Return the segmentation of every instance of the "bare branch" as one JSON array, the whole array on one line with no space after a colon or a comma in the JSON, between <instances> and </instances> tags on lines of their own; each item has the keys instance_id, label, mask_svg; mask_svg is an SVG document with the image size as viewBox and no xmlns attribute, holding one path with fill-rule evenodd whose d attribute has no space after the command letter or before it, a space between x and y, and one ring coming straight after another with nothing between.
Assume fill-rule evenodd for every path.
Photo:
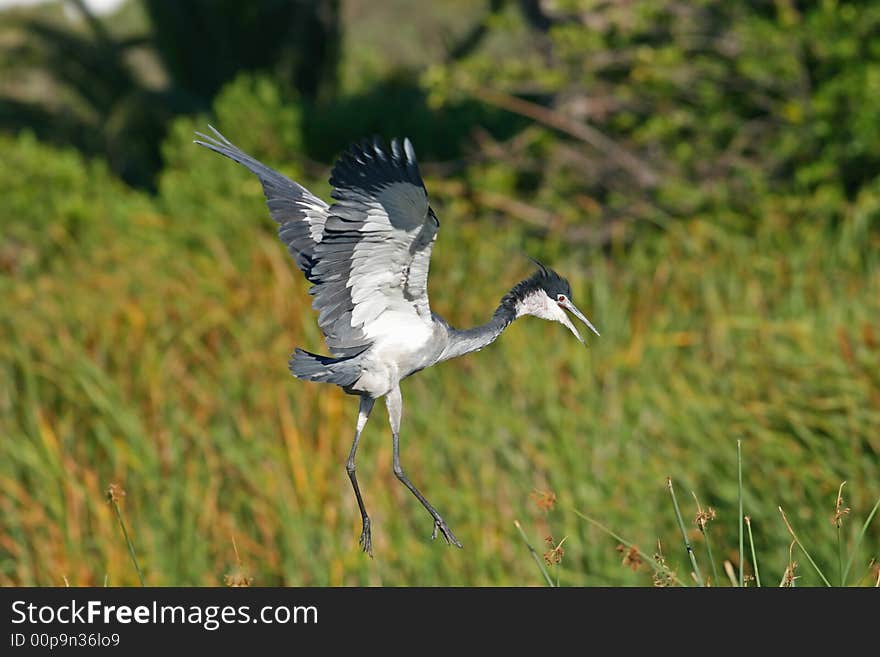
<instances>
[{"instance_id":1,"label":"bare branch","mask_svg":"<svg viewBox=\"0 0 880 657\"><path fill-rule=\"evenodd\" d=\"M573 120L556 111L505 93L492 90L477 89L473 91L475 96L484 102L532 119L570 135L585 142L604 153L615 161L618 165L632 173L641 185L647 187L654 187L658 181L658 175L647 165L594 127Z\"/></svg>"}]
</instances>

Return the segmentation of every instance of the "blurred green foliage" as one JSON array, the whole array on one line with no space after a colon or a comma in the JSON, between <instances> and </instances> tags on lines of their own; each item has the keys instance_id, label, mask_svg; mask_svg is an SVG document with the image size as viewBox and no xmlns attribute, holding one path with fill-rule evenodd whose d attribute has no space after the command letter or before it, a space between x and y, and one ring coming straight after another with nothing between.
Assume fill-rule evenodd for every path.
<instances>
[{"instance_id":1,"label":"blurred green foliage","mask_svg":"<svg viewBox=\"0 0 880 657\"><path fill-rule=\"evenodd\" d=\"M606 220L664 222L671 217L708 211L735 225L761 221L761 198L782 191L851 197L874 182L880 169L880 120L873 100L880 90L880 6L873 2L723 2L716 0L640 0L624 3L583 0L553 3L554 13L544 14L539 31L517 11L501 11L485 47L460 60L432 65L423 76L436 104L474 95L505 106L504 94L531 99L596 129L574 153L570 139L531 140L537 155L521 145L520 160L544 205L555 198L581 195L600 201Z\"/></svg>"},{"instance_id":2,"label":"blurred green foliage","mask_svg":"<svg viewBox=\"0 0 880 657\"><path fill-rule=\"evenodd\" d=\"M781 505L824 571L834 573L838 550L832 518L839 482L847 480L844 538L850 544L880 492L880 232L879 111L870 101L877 70L878 12L871 3L735 3L658 1L569 3L491 2L443 49L395 74L376 73L384 35L343 24L342 71L358 84L312 101L270 71L242 74L221 89L208 114L179 116L165 128L155 195L129 188L103 160L43 143L27 130L0 140L0 584L133 584L138 581L104 491L113 482L127 490L122 507L148 585L223 584L227 574L243 573L257 584L517 585L542 583L512 522L519 520L535 545L566 537L562 584L649 584L650 573L623 566L615 542L572 513L582 510L652 554L659 538L665 558L685 582L689 568L664 484L673 476L687 521L695 514L689 490L718 512L710 527L716 559L737 561L736 439L743 439L746 499L765 583L777 584L788 562L789 537L775 507ZM210 121L249 152L327 198L327 163L346 141L372 132L413 135L441 227L430 279L431 308L459 327L485 321L505 291L530 270L524 253L545 260L571 279L576 300L603 332L585 351L559 326L528 319L515 323L492 349L423 372L404 383L403 463L466 546L462 551L431 543L429 518L393 476L387 420L377 411L367 428L359 463L361 485L374 520L374 561L358 551L359 515L343 469L356 415L356 401L335 389L291 380L285 363L293 346L321 349L307 286L277 239L257 181L243 169L191 143ZM880 528L874 522L855 561L851 582L865 582L880 548ZM554 491L556 508L544 510L536 491ZM800 584L819 583L802 558Z\"/></svg>"},{"instance_id":3,"label":"blurred green foliage","mask_svg":"<svg viewBox=\"0 0 880 657\"><path fill-rule=\"evenodd\" d=\"M335 93L339 55L339 1L335 0L241 2L222 0L190 0L181 3L149 0L126 3L111 19L95 15L83 0L63 0L33 9L7 11L0 29L0 69L10 81L0 87L0 128L36 131L44 140L72 144L85 153L102 155L116 173L128 183L152 189L162 164L159 148L172 117L207 110L222 86L244 71L272 72L276 79L310 100Z\"/></svg>"}]
</instances>

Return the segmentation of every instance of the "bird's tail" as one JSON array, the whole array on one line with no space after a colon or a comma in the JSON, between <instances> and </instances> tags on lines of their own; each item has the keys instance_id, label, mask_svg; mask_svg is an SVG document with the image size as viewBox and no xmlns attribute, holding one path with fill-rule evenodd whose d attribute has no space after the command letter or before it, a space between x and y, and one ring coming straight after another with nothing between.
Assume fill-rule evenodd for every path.
<instances>
[{"instance_id":1,"label":"bird's tail","mask_svg":"<svg viewBox=\"0 0 880 657\"><path fill-rule=\"evenodd\" d=\"M340 358L326 357L296 348L289 362L289 368L293 375L298 378L312 381L335 384L345 388L354 384L361 377L361 359L362 353Z\"/></svg>"}]
</instances>

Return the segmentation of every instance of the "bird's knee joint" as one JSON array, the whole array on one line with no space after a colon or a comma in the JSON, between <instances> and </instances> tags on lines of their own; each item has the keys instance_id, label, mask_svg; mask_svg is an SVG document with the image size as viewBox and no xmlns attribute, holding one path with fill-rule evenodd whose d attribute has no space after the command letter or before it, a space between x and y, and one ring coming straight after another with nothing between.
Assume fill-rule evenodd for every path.
<instances>
[{"instance_id":1,"label":"bird's knee joint","mask_svg":"<svg viewBox=\"0 0 880 657\"><path fill-rule=\"evenodd\" d=\"M346 463L346 470L349 475L353 475L356 471L356 467L354 462L350 461Z\"/></svg>"},{"instance_id":2,"label":"bird's knee joint","mask_svg":"<svg viewBox=\"0 0 880 657\"><path fill-rule=\"evenodd\" d=\"M394 464L393 468L393 472L396 477L400 480L404 480L406 478L404 472L402 468L399 464Z\"/></svg>"}]
</instances>

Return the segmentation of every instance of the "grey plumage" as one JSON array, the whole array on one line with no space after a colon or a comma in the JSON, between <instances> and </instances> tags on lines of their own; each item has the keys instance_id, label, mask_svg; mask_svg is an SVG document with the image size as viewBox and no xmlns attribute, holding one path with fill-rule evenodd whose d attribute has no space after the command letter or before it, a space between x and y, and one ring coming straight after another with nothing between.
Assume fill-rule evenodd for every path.
<instances>
[{"instance_id":1,"label":"grey plumage","mask_svg":"<svg viewBox=\"0 0 880 657\"><path fill-rule=\"evenodd\" d=\"M427 296L427 267L438 224L428 209L427 197L409 140L405 140L403 150L397 140L392 141L389 155L377 139L350 148L338 161L331 174L332 196L336 201L328 212L322 238L315 248L315 263L309 279L316 285L311 292L315 297L313 308L319 311L318 321L331 352L337 355L356 353L372 345L376 341L370 334L369 325L396 304L414 306L421 316L430 317Z\"/></svg>"},{"instance_id":2,"label":"grey plumage","mask_svg":"<svg viewBox=\"0 0 880 657\"><path fill-rule=\"evenodd\" d=\"M361 398L356 434L346 466L363 520L362 549L372 554L370 523L355 475L355 456L362 430L377 398L385 397L391 421L395 475L419 500L434 519L434 537L439 531L449 543L462 547L439 514L407 478L399 462L399 427L402 409L399 381L426 367L480 349L492 343L516 319L527 314L562 323L583 342L565 311L573 314L599 335L597 331L572 302L569 282L545 266L515 286L502 299L490 320L485 325L463 330L453 328L430 310L427 288L430 257L440 224L431 207L410 140L392 140L388 150L377 137L352 146L339 158L330 175L334 204L328 205L300 185L247 155L211 126L213 137L199 133L196 143L244 165L260 179L271 217L279 224L279 236L312 286L310 293L331 357L296 349L288 365L297 378L336 385Z\"/></svg>"},{"instance_id":3,"label":"grey plumage","mask_svg":"<svg viewBox=\"0 0 880 657\"><path fill-rule=\"evenodd\" d=\"M496 340L501 334L517 317L516 310L514 304L502 301L490 320L485 324L467 329L458 329L451 327L447 327L450 338L446 347L441 355L440 360L446 360L477 351L481 350Z\"/></svg>"},{"instance_id":4,"label":"grey plumage","mask_svg":"<svg viewBox=\"0 0 880 657\"><path fill-rule=\"evenodd\" d=\"M316 354L297 348L291 358L289 364L290 371L298 378L307 380L334 384L346 389L353 385L360 376L361 369L360 358L361 354L338 358L332 358Z\"/></svg>"},{"instance_id":5,"label":"grey plumage","mask_svg":"<svg viewBox=\"0 0 880 657\"><path fill-rule=\"evenodd\" d=\"M197 133L201 139L195 142L227 157L245 166L258 177L262 185L271 217L279 224L279 236L290 252L299 268L308 276L313 258L313 250L322 235L329 205L298 184L256 160L239 149L214 128L209 126L215 137Z\"/></svg>"}]
</instances>

